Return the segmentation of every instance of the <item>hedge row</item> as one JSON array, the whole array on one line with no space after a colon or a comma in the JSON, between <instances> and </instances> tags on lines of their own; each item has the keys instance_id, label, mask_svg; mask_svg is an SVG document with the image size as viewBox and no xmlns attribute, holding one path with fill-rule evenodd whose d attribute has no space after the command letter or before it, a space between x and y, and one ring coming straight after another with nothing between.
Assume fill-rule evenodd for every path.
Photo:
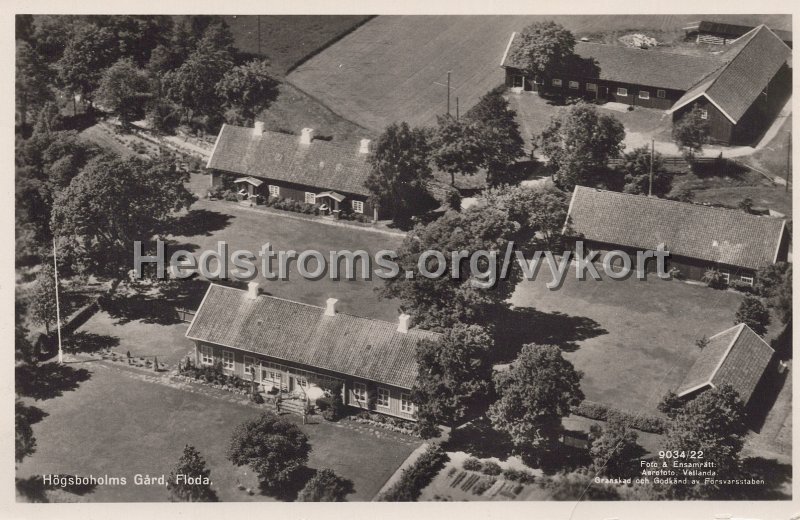
<instances>
[{"instance_id":1,"label":"hedge row","mask_svg":"<svg viewBox=\"0 0 800 520\"><path fill-rule=\"evenodd\" d=\"M610 415L616 415L622 417L628 424L632 428L645 432L659 434L663 434L666 429L665 421L660 417L648 415L637 415L598 403L585 400L571 410L573 414L596 420L607 421Z\"/></svg>"},{"instance_id":2,"label":"hedge row","mask_svg":"<svg viewBox=\"0 0 800 520\"><path fill-rule=\"evenodd\" d=\"M409 467L403 470L399 480L380 496L380 501L399 502L408 502L417 501L423 488L427 487L439 471L443 468L449 457L437 443L429 446L423 454Z\"/></svg>"}]
</instances>

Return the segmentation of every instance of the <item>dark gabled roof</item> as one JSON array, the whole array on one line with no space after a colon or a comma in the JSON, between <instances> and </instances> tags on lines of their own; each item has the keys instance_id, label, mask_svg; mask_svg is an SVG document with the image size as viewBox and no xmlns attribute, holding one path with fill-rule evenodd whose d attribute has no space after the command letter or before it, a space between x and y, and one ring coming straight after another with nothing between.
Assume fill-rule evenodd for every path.
<instances>
[{"instance_id":1,"label":"dark gabled roof","mask_svg":"<svg viewBox=\"0 0 800 520\"><path fill-rule=\"evenodd\" d=\"M300 145L300 137L277 132L265 131L259 136L254 134L253 129L229 125L223 125L208 164L209 168L255 177L290 182L306 186L367 196L371 195L364 184L370 172L367 154L359 153L359 145L342 144L314 139L309 145Z\"/></svg>"},{"instance_id":2,"label":"dark gabled roof","mask_svg":"<svg viewBox=\"0 0 800 520\"><path fill-rule=\"evenodd\" d=\"M575 186L567 218L568 231L571 235L599 242L646 250L656 250L661 243L670 254L755 270L761 267L775 262L784 230L785 220L769 217L752 215L739 210L732 210L650 197Z\"/></svg>"},{"instance_id":3,"label":"dark gabled roof","mask_svg":"<svg viewBox=\"0 0 800 520\"><path fill-rule=\"evenodd\" d=\"M417 372L415 349L418 342L424 339L436 340L440 334L413 328L406 333L397 332L397 324L340 313L326 317L324 308L264 295L249 299L247 291L211 284L186 334L187 338L261 354L280 360L320 368L328 371L408 389L413 385Z\"/></svg>"},{"instance_id":4,"label":"dark gabled roof","mask_svg":"<svg viewBox=\"0 0 800 520\"><path fill-rule=\"evenodd\" d=\"M736 38L745 34L755 28L752 26L740 25L724 23L712 21L701 21L696 29L700 32L707 33L712 33L726 36ZM792 42L792 31L772 29L773 31L783 42Z\"/></svg>"},{"instance_id":5,"label":"dark gabled roof","mask_svg":"<svg viewBox=\"0 0 800 520\"><path fill-rule=\"evenodd\" d=\"M718 387L724 385L730 385L736 390L744 403L748 402L771 359L774 351L769 345L745 324L739 324L709 338L709 342L687 374L677 393L680 396L691 394L706 387Z\"/></svg>"},{"instance_id":6,"label":"dark gabled roof","mask_svg":"<svg viewBox=\"0 0 800 520\"><path fill-rule=\"evenodd\" d=\"M669 111L673 112L685 106L702 96L706 97L713 104L735 125L761 94L778 71L791 58L791 49L772 31L762 24L740 38L721 56L726 62L725 66L703 78L677 101Z\"/></svg>"},{"instance_id":7,"label":"dark gabled roof","mask_svg":"<svg viewBox=\"0 0 800 520\"><path fill-rule=\"evenodd\" d=\"M676 90L687 90L703 77L720 67L721 63L717 57L704 57L602 44L579 42L575 44L575 54L584 59L594 59L599 69L599 79ZM501 66L525 69L524 57L520 52L521 36L514 32ZM592 75L586 79L598 76Z\"/></svg>"}]
</instances>

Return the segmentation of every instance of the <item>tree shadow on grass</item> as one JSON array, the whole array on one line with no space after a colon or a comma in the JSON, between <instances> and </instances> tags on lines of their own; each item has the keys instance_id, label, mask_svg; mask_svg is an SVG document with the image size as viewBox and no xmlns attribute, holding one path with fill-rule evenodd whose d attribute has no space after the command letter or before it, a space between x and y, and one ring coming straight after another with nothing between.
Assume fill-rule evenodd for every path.
<instances>
[{"instance_id":1,"label":"tree shadow on grass","mask_svg":"<svg viewBox=\"0 0 800 520\"><path fill-rule=\"evenodd\" d=\"M299 493L310 479L315 475L316 470L303 466L293 474L290 481L276 489L268 488L265 486L263 480L260 484L260 490L262 494L276 498L281 501L292 502L296 500Z\"/></svg>"},{"instance_id":2,"label":"tree shadow on grass","mask_svg":"<svg viewBox=\"0 0 800 520\"><path fill-rule=\"evenodd\" d=\"M83 484L69 484L65 486L60 486L55 483L45 484L41 476L35 475L24 479L17 478L15 483L17 491L26 501L34 503L45 503L49 502L46 492L50 490L59 490L80 496L93 492L97 487L95 483Z\"/></svg>"},{"instance_id":3,"label":"tree shadow on grass","mask_svg":"<svg viewBox=\"0 0 800 520\"><path fill-rule=\"evenodd\" d=\"M66 337L63 343L64 349L74 352L95 352L109 348L112 348L119 345L119 338L111 336L92 333L84 331L78 331Z\"/></svg>"},{"instance_id":4,"label":"tree shadow on grass","mask_svg":"<svg viewBox=\"0 0 800 520\"><path fill-rule=\"evenodd\" d=\"M137 320L147 324L172 325L183 322L182 321L173 302L166 301L162 298L143 294L134 294L130 295L118 295L112 298L104 299L100 307L120 324L125 324Z\"/></svg>"},{"instance_id":5,"label":"tree shadow on grass","mask_svg":"<svg viewBox=\"0 0 800 520\"><path fill-rule=\"evenodd\" d=\"M599 323L587 317L572 316L559 312L543 312L532 308L524 307L510 309L499 316L497 322L495 343L500 347L497 351L498 358L495 362L511 362L517 355L523 345L532 343L558 345L563 351L572 352L579 348L577 342L582 341L608 333Z\"/></svg>"},{"instance_id":6,"label":"tree shadow on grass","mask_svg":"<svg viewBox=\"0 0 800 520\"><path fill-rule=\"evenodd\" d=\"M53 362L36 365L22 365L15 368L15 380L16 390L20 395L33 398L37 400L43 400L61 396L64 392L76 390L81 383L89 379L90 375L89 371L83 368L77 369Z\"/></svg>"},{"instance_id":7,"label":"tree shadow on grass","mask_svg":"<svg viewBox=\"0 0 800 520\"><path fill-rule=\"evenodd\" d=\"M443 446L446 451L462 451L479 458L486 458L495 457L502 461L507 459L512 453L513 445L510 437L504 432L499 432L494 429L488 419L480 418L452 431L449 438Z\"/></svg>"},{"instance_id":8,"label":"tree shadow on grass","mask_svg":"<svg viewBox=\"0 0 800 520\"><path fill-rule=\"evenodd\" d=\"M172 222L169 230L172 235L177 236L195 236L200 235L209 236L214 232L224 229L228 226L233 216L227 214L205 209L192 209L184 215L177 218Z\"/></svg>"}]
</instances>

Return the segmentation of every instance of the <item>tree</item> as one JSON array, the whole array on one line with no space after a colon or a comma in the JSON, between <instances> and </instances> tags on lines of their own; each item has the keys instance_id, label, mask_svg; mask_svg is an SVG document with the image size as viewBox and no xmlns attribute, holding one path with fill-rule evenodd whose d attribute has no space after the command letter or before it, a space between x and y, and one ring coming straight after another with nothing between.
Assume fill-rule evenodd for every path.
<instances>
[{"instance_id":1,"label":"tree","mask_svg":"<svg viewBox=\"0 0 800 520\"><path fill-rule=\"evenodd\" d=\"M44 105L54 97L50 88L50 73L46 63L42 60L37 52L25 41L19 40L16 44L15 75L15 95L16 111L21 127L26 126L28 113Z\"/></svg>"},{"instance_id":2,"label":"tree","mask_svg":"<svg viewBox=\"0 0 800 520\"><path fill-rule=\"evenodd\" d=\"M382 209L386 210L397 225L407 226L412 217L433 208L432 199L427 192L426 183L432 176L430 167L431 151L427 134L423 129L411 129L408 124L404 122L399 124L394 123L387 127L377 140L374 153L369 158L372 168L365 184Z\"/></svg>"},{"instance_id":3,"label":"tree","mask_svg":"<svg viewBox=\"0 0 800 520\"><path fill-rule=\"evenodd\" d=\"M428 277L418 274L412 278L401 276L388 278L380 292L381 296L400 299L403 307L409 310L421 326L436 329L445 329L459 322L476 324L491 328L496 321L498 312L508 308L508 302L520 277L518 266L512 264L505 278L498 276L497 255L505 249L518 230L518 223L511 221L501 209L472 207L460 212L450 211L438 219L426 225L419 224L407 235L396 254L400 272L417 271L421 256L429 271L436 271L439 259L427 255L426 251L444 252L445 270L441 276ZM485 257L476 256L475 272L464 259L456 259L459 269L455 269L451 251L488 252ZM495 261L492 266L492 253Z\"/></svg>"},{"instance_id":4,"label":"tree","mask_svg":"<svg viewBox=\"0 0 800 520\"><path fill-rule=\"evenodd\" d=\"M672 135L675 142L684 155L690 160L697 154L702 153L703 146L708 142L710 133L710 126L707 119L704 116L704 110L696 105L686 113L677 121L673 125Z\"/></svg>"},{"instance_id":5,"label":"tree","mask_svg":"<svg viewBox=\"0 0 800 520\"><path fill-rule=\"evenodd\" d=\"M216 86L216 90L221 99L230 107L238 111L248 122L253 121L260 111L267 108L276 98L278 94L278 81L271 76L269 70L269 63L265 60L255 60L233 68L226 73Z\"/></svg>"},{"instance_id":6,"label":"tree","mask_svg":"<svg viewBox=\"0 0 800 520\"><path fill-rule=\"evenodd\" d=\"M643 194L650 194L651 149L647 146L643 146L623 155L624 161L620 169L624 176L624 185L623 189L624 193ZM673 175L666 171L662 155L656 151L653 155L652 173L653 171L652 194L658 197L664 197L671 191Z\"/></svg>"},{"instance_id":7,"label":"tree","mask_svg":"<svg viewBox=\"0 0 800 520\"><path fill-rule=\"evenodd\" d=\"M625 136L624 126L612 116L600 115L595 107L584 102L579 102L552 118L548 127L537 137L542 150L549 160L549 166L556 176L557 184L566 191L572 191L575 185L597 186L608 180L601 176L608 173L607 165L610 158L617 157L624 147L623 140Z\"/></svg>"},{"instance_id":8,"label":"tree","mask_svg":"<svg viewBox=\"0 0 800 520\"><path fill-rule=\"evenodd\" d=\"M791 264L784 262L768 265L760 269L756 274L754 287L757 294L766 299L767 306L776 312L784 324L788 323L792 316L792 269Z\"/></svg>"},{"instance_id":9,"label":"tree","mask_svg":"<svg viewBox=\"0 0 800 520\"><path fill-rule=\"evenodd\" d=\"M66 43L63 53L56 66L61 84L73 95L80 95L84 101L90 101L93 93L99 85L102 72L112 64L117 58L115 35L106 28L102 28L90 23L79 22L71 33Z\"/></svg>"},{"instance_id":10,"label":"tree","mask_svg":"<svg viewBox=\"0 0 800 520\"><path fill-rule=\"evenodd\" d=\"M451 178L451 185L455 185L455 174L472 175L477 172L482 163L481 144L478 133L473 125L460 121L449 115L437 117L437 126L433 133L431 142L432 156L434 162L439 169L450 174Z\"/></svg>"},{"instance_id":11,"label":"tree","mask_svg":"<svg viewBox=\"0 0 800 520\"><path fill-rule=\"evenodd\" d=\"M770 322L770 317L769 312L759 298L753 296L747 295L743 299L736 313L735 324L744 323L760 336L766 335L767 327Z\"/></svg>"},{"instance_id":12,"label":"tree","mask_svg":"<svg viewBox=\"0 0 800 520\"><path fill-rule=\"evenodd\" d=\"M624 418L620 414L610 413L604 426L592 426L590 455L593 461L595 471L600 474L623 478L634 475L639 468L639 463L635 460L641 451L641 447L637 444L638 435L633 429L629 427Z\"/></svg>"},{"instance_id":13,"label":"tree","mask_svg":"<svg viewBox=\"0 0 800 520\"><path fill-rule=\"evenodd\" d=\"M547 185L534 187L520 186L505 186L486 190L480 196L485 206L505 212L508 219L518 224L517 231L512 238L516 247L529 251L535 248L557 252L563 245L563 231L570 200L569 195L553 186Z\"/></svg>"},{"instance_id":14,"label":"tree","mask_svg":"<svg viewBox=\"0 0 800 520\"><path fill-rule=\"evenodd\" d=\"M71 266L77 271L103 276L121 277L132 268L132 257L135 241L141 241L143 254L154 254L153 243L157 235L166 233L177 212L188 207L195 199L184 185L189 175L176 171L174 164L167 160L155 162L137 158L124 159L111 155L102 155L90 161L85 167L56 198L50 227L72 260Z\"/></svg>"},{"instance_id":15,"label":"tree","mask_svg":"<svg viewBox=\"0 0 800 520\"><path fill-rule=\"evenodd\" d=\"M31 414L32 408L25 405L18 397L15 401L15 462L20 463L25 457L35 453L36 441L31 426Z\"/></svg>"},{"instance_id":16,"label":"tree","mask_svg":"<svg viewBox=\"0 0 800 520\"><path fill-rule=\"evenodd\" d=\"M487 180L490 185L512 184L517 181L510 176L509 168L516 160L524 156L524 142L520 133L515 111L509 108L509 102L503 96L501 90L494 89L483 96L464 116L464 120L475 129L480 147L481 166L487 170Z\"/></svg>"},{"instance_id":17,"label":"tree","mask_svg":"<svg viewBox=\"0 0 800 520\"><path fill-rule=\"evenodd\" d=\"M217 493L211 488L210 471L207 467L205 461L199 452L192 446L187 444L177 464L167 479L167 487L172 501L196 502L217 502ZM187 481L187 477L192 480Z\"/></svg>"},{"instance_id":18,"label":"tree","mask_svg":"<svg viewBox=\"0 0 800 520\"><path fill-rule=\"evenodd\" d=\"M28 309L29 315L34 323L40 325L44 325L47 334L49 335L50 331L50 326L56 322L56 287L53 269L48 263L42 267L30 292L28 298Z\"/></svg>"},{"instance_id":19,"label":"tree","mask_svg":"<svg viewBox=\"0 0 800 520\"><path fill-rule=\"evenodd\" d=\"M338 476L330 469L321 469L316 472L314 476L310 479L299 493L297 499L300 502L343 502L348 494L353 493L354 489L352 481Z\"/></svg>"},{"instance_id":20,"label":"tree","mask_svg":"<svg viewBox=\"0 0 800 520\"><path fill-rule=\"evenodd\" d=\"M515 62L524 64L527 71L536 78L550 79L564 62L574 55L575 39L572 33L562 26L551 21L533 23L522 30L519 36L519 43L511 51L511 57Z\"/></svg>"},{"instance_id":21,"label":"tree","mask_svg":"<svg viewBox=\"0 0 800 520\"><path fill-rule=\"evenodd\" d=\"M98 90L96 94L97 101L106 109L117 115L124 125L144 116L144 108L146 101L150 96L149 91L149 83L146 73L135 66L134 62L127 57L118 61L102 73Z\"/></svg>"},{"instance_id":22,"label":"tree","mask_svg":"<svg viewBox=\"0 0 800 520\"><path fill-rule=\"evenodd\" d=\"M245 422L237 427L234 431L228 451L228 459L237 466L247 465L257 474L262 485L267 492L276 492L283 486L290 482L307 461L311 448L306 436L296 425L278 418L273 413L264 413L260 417Z\"/></svg>"},{"instance_id":23,"label":"tree","mask_svg":"<svg viewBox=\"0 0 800 520\"><path fill-rule=\"evenodd\" d=\"M493 343L491 338L481 326L458 324L447 330L439 341L421 340L416 347L416 358L418 369L417 378L411 392L412 399L417 405L417 419L421 430L433 436L438 435L437 424L443 424L453 428L464 419L482 412L488 404L487 399L490 393L492 368L489 356Z\"/></svg>"},{"instance_id":24,"label":"tree","mask_svg":"<svg viewBox=\"0 0 800 520\"><path fill-rule=\"evenodd\" d=\"M583 400L584 396L580 388L581 374L565 359L557 346L528 344L523 347L519 355L507 371L496 372L494 381L496 390L500 397L489 409L488 415L495 429L508 433L517 450L534 464L538 465L556 448L562 428L561 421L563 417L570 414L571 407L576 406Z\"/></svg>"},{"instance_id":25,"label":"tree","mask_svg":"<svg viewBox=\"0 0 800 520\"><path fill-rule=\"evenodd\" d=\"M706 460L714 463L717 475L725 475L729 478L734 478L739 467L738 457L743 445L743 438L747 430L744 420L744 405L733 388L727 385L706 390L679 410L666 433L665 450L692 451L702 451Z\"/></svg>"},{"instance_id":26,"label":"tree","mask_svg":"<svg viewBox=\"0 0 800 520\"><path fill-rule=\"evenodd\" d=\"M221 113L221 99L217 93L216 86L223 77L233 66L232 48L228 42L227 38L222 35L222 29L215 25L210 26L194 50L182 64L175 70L167 72L162 76L162 80L169 97L183 109L187 118L197 115L216 117Z\"/></svg>"}]
</instances>

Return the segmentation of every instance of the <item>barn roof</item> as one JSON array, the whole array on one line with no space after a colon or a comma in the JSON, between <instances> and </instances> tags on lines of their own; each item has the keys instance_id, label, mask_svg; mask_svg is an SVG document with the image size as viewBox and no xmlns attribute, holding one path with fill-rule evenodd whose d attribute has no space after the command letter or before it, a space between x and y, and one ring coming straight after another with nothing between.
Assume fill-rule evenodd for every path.
<instances>
[{"instance_id":1,"label":"barn roof","mask_svg":"<svg viewBox=\"0 0 800 520\"><path fill-rule=\"evenodd\" d=\"M604 80L677 90L687 90L703 77L721 66L719 58L696 56L595 43L577 42L575 46L575 54L584 59L594 59L599 69L599 76L591 75L586 78L595 77ZM509 46L501 66L524 69L525 61L520 49L522 38L518 33L513 33Z\"/></svg>"},{"instance_id":2,"label":"barn roof","mask_svg":"<svg viewBox=\"0 0 800 520\"><path fill-rule=\"evenodd\" d=\"M656 250L661 243L670 254L755 270L761 267L775 262L784 231L785 221L777 218L752 215L739 210L733 210L636 195L576 186L571 201L567 218L568 231L572 235L599 242L647 250Z\"/></svg>"},{"instance_id":3,"label":"barn roof","mask_svg":"<svg viewBox=\"0 0 800 520\"><path fill-rule=\"evenodd\" d=\"M760 25L737 40L722 56L726 64L722 67L706 76L684 94L671 108L670 112L680 109L702 96L706 97L713 104L735 125L761 94L778 71L791 57L791 50L774 32L764 25Z\"/></svg>"},{"instance_id":4,"label":"barn roof","mask_svg":"<svg viewBox=\"0 0 800 520\"><path fill-rule=\"evenodd\" d=\"M678 396L684 396L707 387L718 387L724 385L730 385L736 390L744 403L748 402L772 357L774 350L760 337L745 324L739 324L709 338L709 342L687 374L677 392Z\"/></svg>"},{"instance_id":5,"label":"barn roof","mask_svg":"<svg viewBox=\"0 0 800 520\"><path fill-rule=\"evenodd\" d=\"M317 139L306 145L301 144L299 136L263 130L262 135L256 135L253 129L223 124L207 167L241 175L290 182L306 186L367 196L371 194L364 184L370 172L370 167L367 159L369 154L359 153L359 146L331 142Z\"/></svg>"},{"instance_id":6,"label":"barn roof","mask_svg":"<svg viewBox=\"0 0 800 520\"><path fill-rule=\"evenodd\" d=\"M436 340L440 334L413 328L406 333L398 332L396 323L337 313L333 316L326 316L324 308L265 295L250 299L246 290L211 284L186 334L187 338L260 354L288 362L301 364L333 372L408 389L413 385L417 372L415 348L419 340Z\"/></svg>"}]
</instances>

